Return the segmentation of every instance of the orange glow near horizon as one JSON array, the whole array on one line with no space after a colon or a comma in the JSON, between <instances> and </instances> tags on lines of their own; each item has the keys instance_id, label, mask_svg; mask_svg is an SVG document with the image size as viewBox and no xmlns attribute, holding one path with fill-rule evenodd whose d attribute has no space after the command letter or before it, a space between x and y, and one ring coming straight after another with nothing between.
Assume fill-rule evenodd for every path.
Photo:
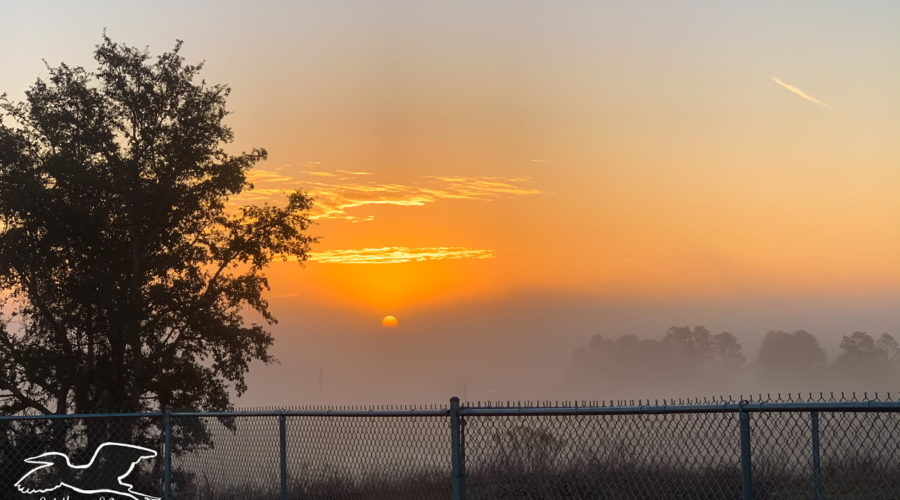
<instances>
[{"instance_id":1,"label":"orange glow near horizon","mask_svg":"<svg viewBox=\"0 0 900 500\"><path fill-rule=\"evenodd\" d=\"M47 28L38 33L16 30L0 33L5 46L23 48L0 53L0 89L14 99L45 70L42 60L94 67L90 53L105 25L111 38L159 53L183 38L187 62L205 61L203 78L231 86L228 121L236 137L229 152L265 146L270 159L247 172L254 189L233 198L229 203L280 203L291 189L304 189L316 198L311 233L322 237L305 264L274 262L270 268L271 297L308 297L381 314L414 306L503 297L526 290L581 297L662 298L789 296L900 293L900 65L894 64L900 45L900 3L821 5L823 15L810 19L808 6L767 0L741 3L698 0L692 8L673 2L557 2L541 4L422 2L393 11L378 3L279 3L278 13L238 3L225 7L197 2L161 10L136 5L16 6ZM221 37L223 25L235 36Z\"/></svg>"},{"instance_id":2,"label":"orange glow near horizon","mask_svg":"<svg viewBox=\"0 0 900 500\"><path fill-rule=\"evenodd\" d=\"M886 212L881 218L870 218L892 203L888 197L853 192L860 181L845 182L837 197L824 196L824 174L817 185L808 185L804 175L793 181L785 174L780 185L753 185L752 181L728 184L708 178L678 179L664 175L631 194L600 186L601 195L589 200L561 204L554 194L559 188L530 188L495 199L459 198L432 199L422 204L360 204L346 209L344 217L320 219L312 231L323 236L303 271L288 271L284 266L273 267L273 274L289 272L291 278L328 291L340 301L367 307L390 307L493 296L525 289L619 297L700 297L756 295L776 290L791 294L818 294L832 289L850 293L890 291L900 279L894 260L895 240ZM684 197L689 180L703 197ZM253 200L277 202L280 192ZM852 246L841 244L844 238L865 243ZM373 173L370 182L377 185L379 176ZM668 181L669 192L658 191Z\"/></svg>"},{"instance_id":3,"label":"orange glow near horizon","mask_svg":"<svg viewBox=\"0 0 900 500\"><path fill-rule=\"evenodd\" d=\"M351 249L313 252L308 260L315 262L333 264L393 264L411 262L420 262L436 260L479 259L489 259L494 258L493 252L489 250L472 249L460 247L411 248L402 247L385 247L381 248Z\"/></svg>"}]
</instances>

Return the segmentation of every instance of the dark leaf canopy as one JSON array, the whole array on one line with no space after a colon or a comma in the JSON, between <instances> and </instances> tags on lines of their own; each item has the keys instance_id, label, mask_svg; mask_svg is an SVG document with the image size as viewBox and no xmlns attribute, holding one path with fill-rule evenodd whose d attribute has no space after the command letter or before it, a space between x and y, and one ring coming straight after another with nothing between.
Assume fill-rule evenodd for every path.
<instances>
[{"instance_id":1,"label":"dark leaf canopy","mask_svg":"<svg viewBox=\"0 0 900 500\"><path fill-rule=\"evenodd\" d=\"M311 199L301 191L291 194L283 205L236 207L228 199L250 187L245 172L267 156L262 148L235 155L223 149L234 137L226 123L229 87L208 84L199 77L203 66L187 64L180 54L180 45L158 56L104 38L95 50L96 70L59 65L28 88L23 103L0 98L0 285L5 289L6 315L0 335L0 408L10 411L29 409L43 412L140 410L168 405L220 409L230 405L229 393L246 390L244 377L252 360L270 361L271 336L265 326L275 321L262 294L268 288L264 270L273 258L293 258L303 262L314 239L307 234ZM260 322L246 319L251 310Z\"/></svg>"}]
</instances>

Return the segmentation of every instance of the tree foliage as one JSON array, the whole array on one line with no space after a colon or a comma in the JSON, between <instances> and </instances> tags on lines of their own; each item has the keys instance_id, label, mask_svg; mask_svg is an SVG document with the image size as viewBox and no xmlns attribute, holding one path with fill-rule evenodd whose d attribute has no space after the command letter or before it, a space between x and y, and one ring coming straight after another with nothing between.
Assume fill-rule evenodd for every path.
<instances>
[{"instance_id":1,"label":"tree foliage","mask_svg":"<svg viewBox=\"0 0 900 500\"><path fill-rule=\"evenodd\" d=\"M772 382L782 384L785 390L811 383L820 377L826 365L826 355L815 336L803 330L799 330L792 333L777 330L768 332L762 342L755 364L762 378Z\"/></svg>"},{"instance_id":2,"label":"tree foliage","mask_svg":"<svg viewBox=\"0 0 900 500\"><path fill-rule=\"evenodd\" d=\"M726 385L737 374L744 363L741 347L735 336L727 332L714 334L703 326L677 326L669 328L661 339L640 339L634 335L624 335L614 339L597 335L592 337L587 346L576 350L572 361L576 379L591 380L592 390L600 390L608 397L633 397L636 391L644 391L651 388L658 394L681 393L688 387L695 387L710 380Z\"/></svg>"},{"instance_id":3,"label":"tree foliage","mask_svg":"<svg viewBox=\"0 0 900 500\"><path fill-rule=\"evenodd\" d=\"M234 137L226 123L228 86L208 84L199 78L202 66L186 63L180 53L181 43L159 56L104 38L95 50L96 71L65 65L48 68L49 76L28 87L24 102L0 98L0 285L5 291L4 317L0 334L0 412L29 410L48 413L149 410L167 406L224 409L230 406L230 394L245 391L245 375L252 361L271 361L269 325L275 321L263 295L268 286L263 270L275 258L305 259L314 239L307 234L311 198L299 191L289 195L284 206L230 206L228 198L250 188L245 172L267 156L263 149L233 155L223 149ZM254 322L246 317L253 310L260 319Z\"/></svg>"},{"instance_id":4,"label":"tree foliage","mask_svg":"<svg viewBox=\"0 0 900 500\"><path fill-rule=\"evenodd\" d=\"M845 377L895 379L898 374L898 364L900 364L900 347L895 339L889 333L884 333L877 340L865 332L857 331L848 336L844 336L840 345L840 351L834 361L835 368L841 371Z\"/></svg>"},{"instance_id":5,"label":"tree foliage","mask_svg":"<svg viewBox=\"0 0 900 500\"><path fill-rule=\"evenodd\" d=\"M703 326L690 327L672 327L660 338L639 338L634 335L623 335L615 339L594 335L586 346L576 349L572 361L572 369L568 384L581 391L604 398L653 396L671 394L726 394L848 391L871 392L895 390L894 384L900 374L900 344L887 332L876 338L860 330L842 338L837 354L830 361L815 335L803 330L791 332L776 330L768 332L763 338L757 356L747 364L737 337L727 332L713 334Z\"/></svg>"}]
</instances>

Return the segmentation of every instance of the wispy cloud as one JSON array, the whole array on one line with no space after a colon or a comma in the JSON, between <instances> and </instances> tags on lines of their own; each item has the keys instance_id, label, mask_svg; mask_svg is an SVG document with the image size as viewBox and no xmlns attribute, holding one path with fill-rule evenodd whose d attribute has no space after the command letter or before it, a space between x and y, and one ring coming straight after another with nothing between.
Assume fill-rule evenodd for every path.
<instances>
[{"instance_id":1,"label":"wispy cloud","mask_svg":"<svg viewBox=\"0 0 900 500\"><path fill-rule=\"evenodd\" d=\"M797 87L783 81L776 76L772 76L771 80L785 89L806 100L830 110L834 109L832 106L808 94Z\"/></svg>"},{"instance_id":2,"label":"wispy cloud","mask_svg":"<svg viewBox=\"0 0 900 500\"><path fill-rule=\"evenodd\" d=\"M435 203L440 200L472 200L491 201L496 199L540 194L540 190L527 186L529 179L525 178L486 176L467 177L463 176L444 176L426 177L420 182L412 184L379 182L373 173L353 171L305 171L298 177L285 174L279 170L254 169L248 172L248 180L254 185L254 189L246 192L232 200L234 204L276 202L289 192L301 187L315 197L315 207L311 218L322 220L344 220L356 222L372 220L374 216L363 208L380 205L403 206L422 206Z\"/></svg>"},{"instance_id":3,"label":"wispy cloud","mask_svg":"<svg viewBox=\"0 0 900 500\"><path fill-rule=\"evenodd\" d=\"M344 174L358 176L363 176L372 175L372 172L357 171L341 170L339 169L335 171Z\"/></svg>"},{"instance_id":4,"label":"wispy cloud","mask_svg":"<svg viewBox=\"0 0 900 500\"><path fill-rule=\"evenodd\" d=\"M347 249L324 251L311 253L309 261L328 264L389 264L445 260L472 259L490 259L495 257L493 251L484 249L475 249L464 247L430 247L420 248L398 247L384 247L380 248Z\"/></svg>"}]
</instances>

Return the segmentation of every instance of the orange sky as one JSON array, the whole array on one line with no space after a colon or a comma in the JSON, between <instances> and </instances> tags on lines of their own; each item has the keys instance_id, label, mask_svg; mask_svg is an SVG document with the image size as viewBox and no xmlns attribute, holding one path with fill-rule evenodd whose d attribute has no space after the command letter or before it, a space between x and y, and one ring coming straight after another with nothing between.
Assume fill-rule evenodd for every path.
<instances>
[{"instance_id":1,"label":"orange sky","mask_svg":"<svg viewBox=\"0 0 900 500\"><path fill-rule=\"evenodd\" d=\"M43 71L41 59L85 63L103 25L113 37L161 50L183 37L188 57L207 60L207 78L232 84L236 147L267 146L272 159L253 173L259 191L247 200L273 199L284 190L301 187L320 197L321 259L302 272L280 264L273 269L281 296L309 287L352 302L386 307L416 298L436 299L496 293L520 287L638 295L753 293L773 288L789 293L896 290L900 284L900 196L900 68L896 66L898 8L884 3L858 7L826 3L814 11L771 3L742 7L694 1L681 7L562 4L553 10L538 3L440 6L405 5L401 10L357 2L327 6L272 4L271 17L230 3L210 14L196 7L182 7L174 19L157 9L122 8L18 7L21 18L45 16L51 26L75 16L93 19L83 27L50 30L49 41L15 27L5 35L21 50L4 56L3 88L13 93ZM348 251L383 249L394 254L390 264L349 264ZM225 38L212 27L238 29L237 19L249 20L240 33ZM411 258L428 258L428 262L397 263L398 248Z\"/></svg>"},{"instance_id":2,"label":"orange sky","mask_svg":"<svg viewBox=\"0 0 900 500\"><path fill-rule=\"evenodd\" d=\"M328 6L273 4L269 16L229 3L210 15L195 7L182 7L173 21L158 8L143 13L136 7L90 12L18 6L23 17L46 15L51 25L74 15L94 18L83 28L52 31L52 43L12 28L19 54L4 54L3 88L15 92L42 71L41 60L84 63L103 26L114 37L162 51L177 37L185 39L187 57L207 60L207 78L232 84L236 147L267 146L271 159L253 173L259 192L247 200L272 199L286 189L304 188L319 197L322 259L301 272L281 264L273 267L279 296L310 288L348 302L390 308L411 300L494 294L522 287L645 296L757 293L772 288L788 293L871 292L900 288L900 196L900 67L894 64L900 45L898 8L885 3L863 7L825 3L816 12L767 2L745 7L695 1L681 7L562 4L555 10L541 4L428 6L407 3L402 10L358 2ZM455 260L381 264L335 263L333 251L397 248L407 254ZM227 37L211 29L218 24L241 32Z\"/></svg>"},{"instance_id":3,"label":"orange sky","mask_svg":"<svg viewBox=\"0 0 900 500\"><path fill-rule=\"evenodd\" d=\"M257 189L233 202L277 201L285 191L302 187L318 197L314 232L323 238L309 264L277 263L270 268L277 316L311 302L371 315L373 328L383 313L407 313L491 301L526 292L597 299L664 301L715 298L750 304L754 297L891 297L900 293L900 8L897 2L694 2L279 2L124 5L117 2L16 4L9 15L18 20L0 32L0 44L17 49L0 52L0 88L15 97L44 70L42 61L91 65L90 52L105 27L111 37L162 52L180 37L188 60L206 60L205 78L231 84L235 149L268 148L271 158L251 174Z\"/></svg>"},{"instance_id":4,"label":"orange sky","mask_svg":"<svg viewBox=\"0 0 900 500\"><path fill-rule=\"evenodd\" d=\"M839 8L799 27L790 23L807 15L803 10L763 4L743 11L736 7L695 12L664 8L584 7L552 10L533 5L510 18L508 9L410 7L396 17L386 11L374 20L339 11L320 14L341 27L294 44L300 55L278 52L285 65L244 82L244 97L236 97L235 125L243 125L243 144L268 144L273 156L263 169L286 176L280 187L301 186L321 196L324 206L349 197L350 206L320 220L321 251L402 247L406 249L451 247L477 250L479 259L382 265L311 263L305 271L277 268L285 294L306 287L368 306L401 307L411 300L435 300L496 294L523 288L635 297L783 294L878 293L900 289L900 198L895 194L900 183L900 68L884 63L897 55L900 40L887 19L900 20L896 8L851 9L842 20Z\"/></svg>"}]
</instances>

